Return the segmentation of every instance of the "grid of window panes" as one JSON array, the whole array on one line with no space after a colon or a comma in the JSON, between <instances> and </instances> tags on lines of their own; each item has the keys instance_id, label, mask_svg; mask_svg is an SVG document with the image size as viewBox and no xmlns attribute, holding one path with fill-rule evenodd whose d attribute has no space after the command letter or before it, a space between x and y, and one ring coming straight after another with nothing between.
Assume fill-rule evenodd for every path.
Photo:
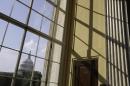
<instances>
[{"instance_id":1,"label":"grid of window panes","mask_svg":"<svg viewBox=\"0 0 130 86\"><path fill-rule=\"evenodd\" d=\"M10 78L11 80L10 86L14 86L17 82L18 79L24 83L20 83L25 85L23 86L56 86L58 85L58 81L61 55L62 51L63 44L62 40L63 40L64 27L64 23L66 10L66 0L1 0L0 2L0 79L5 78ZM20 67L28 58L30 56L33 63L33 69L29 75L28 73L28 77L23 77L25 76L19 77L19 71ZM41 79L35 79L35 72L37 72L42 75ZM10 20L13 20L21 24L21 26L18 25ZM7 16L3 18L1 15ZM34 82L39 83L41 83L36 85L36 84ZM22 27L26 26L26 28ZM9 20L7 19L8 16ZM8 75L11 74L13 75Z\"/></svg>"}]
</instances>

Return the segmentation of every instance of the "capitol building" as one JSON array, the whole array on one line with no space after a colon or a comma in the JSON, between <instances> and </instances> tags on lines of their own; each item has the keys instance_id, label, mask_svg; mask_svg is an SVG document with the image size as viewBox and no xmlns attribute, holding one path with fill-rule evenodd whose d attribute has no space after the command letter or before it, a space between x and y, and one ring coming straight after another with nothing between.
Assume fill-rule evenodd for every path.
<instances>
[{"instance_id":1,"label":"capitol building","mask_svg":"<svg viewBox=\"0 0 130 86\"><path fill-rule=\"evenodd\" d=\"M32 86L40 86L41 83L40 82L42 76L40 72L38 71L34 71L32 74L33 68L33 61L31 59L31 55L29 54L27 59L26 60L21 63L23 64L21 64L19 69L18 72L15 84L15 86L30 86L28 85L32 84ZM0 75L5 76L7 77L0 77L0 85L3 86L10 86L10 85L12 81L11 76L12 78L13 74L12 72L0 72ZM28 81L32 78L34 81L30 82L32 81Z\"/></svg>"}]
</instances>

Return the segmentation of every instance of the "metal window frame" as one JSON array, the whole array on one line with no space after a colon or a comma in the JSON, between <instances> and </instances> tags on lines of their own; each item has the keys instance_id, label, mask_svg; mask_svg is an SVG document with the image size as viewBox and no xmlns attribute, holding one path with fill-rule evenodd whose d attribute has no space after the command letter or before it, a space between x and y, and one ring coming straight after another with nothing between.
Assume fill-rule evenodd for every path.
<instances>
[{"instance_id":1,"label":"metal window frame","mask_svg":"<svg viewBox=\"0 0 130 86\"><path fill-rule=\"evenodd\" d=\"M36 11L37 10L32 9L32 5L34 0L32 0L31 5L31 7L28 6L18 0L15 1L17 1L30 9L28 16L27 23L28 24L25 24L12 18L11 17L4 14L0 12L0 19L1 19L8 22L9 23L13 24L21 28L25 31L23 37L23 41L21 47L21 49L19 50L14 49L1 45L0 46L0 47L4 47L15 51L19 52L19 57L18 61L16 65L17 65L14 76L13 75L13 80L11 86L13 86L15 82L16 76L18 74L16 74L18 70L19 63L21 58L21 54L23 53L26 54L28 53L22 52L22 51L26 35L27 31L28 31L35 34L40 37L42 37L52 42L57 43L57 44L62 46L62 48L65 44L65 43L53 38L54 37L51 37L33 28L29 26L28 25L30 15L32 10L39 14L43 17L54 23L55 25L59 25L59 26L64 28L64 27L58 24L57 21L54 20L54 21L50 19ZM60 8L58 8L60 7L51 3L51 5L53 5L57 8L57 12L60 11L64 13L66 16L66 12L64 11ZM56 63L61 64L61 62L59 63L54 61L50 59L51 60L47 59L44 59L44 60ZM38 57L34 55L30 55L36 57L37 59ZM48 82L51 83L56 83L54 82ZM31 77L31 81L34 81L32 79ZM56 14L57 16L58 19L58 14ZM62 49L63 51L63 48ZM59 71L60 73L60 70ZM46 81L45 82L46 84Z\"/></svg>"}]
</instances>

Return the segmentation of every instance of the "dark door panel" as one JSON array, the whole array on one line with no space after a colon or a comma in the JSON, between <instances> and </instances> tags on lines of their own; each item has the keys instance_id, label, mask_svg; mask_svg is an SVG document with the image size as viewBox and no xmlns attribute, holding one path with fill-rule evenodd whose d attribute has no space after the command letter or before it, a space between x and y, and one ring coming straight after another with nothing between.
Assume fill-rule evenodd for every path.
<instances>
[{"instance_id":1,"label":"dark door panel","mask_svg":"<svg viewBox=\"0 0 130 86\"><path fill-rule=\"evenodd\" d=\"M96 59L86 59L88 60L84 59L85 60L81 59L83 60L79 59L76 59L78 60L74 60L74 67L73 65L74 69L74 77L73 86L98 86L98 60Z\"/></svg>"}]
</instances>

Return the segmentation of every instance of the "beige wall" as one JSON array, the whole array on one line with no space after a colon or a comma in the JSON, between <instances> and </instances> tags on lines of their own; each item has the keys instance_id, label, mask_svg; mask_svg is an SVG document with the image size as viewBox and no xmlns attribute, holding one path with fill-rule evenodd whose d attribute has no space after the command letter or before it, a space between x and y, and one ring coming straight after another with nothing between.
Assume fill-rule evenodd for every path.
<instances>
[{"instance_id":1,"label":"beige wall","mask_svg":"<svg viewBox=\"0 0 130 86\"><path fill-rule=\"evenodd\" d=\"M87 51L89 47L89 40L92 39L92 43L91 56L97 56L99 60L98 59L99 63L98 65L99 79L99 84L105 82L106 76L106 52L105 35L105 7L104 2L105 4L104 0L94 0L93 5L93 24L92 28L93 26L92 36L90 39L89 34L90 27L91 27L89 22L91 18L90 17L90 0L78 0L77 3L81 6L77 6L77 9L76 18L80 20L83 23L81 23L77 21L75 21L75 29L74 44L73 42L74 46L73 49L76 53L77 54L81 57L86 57L87 59ZM77 56L74 53L73 52L72 55L73 58ZM70 80L70 86L71 86L71 82ZM72 69L69 71L72 72ZM102 79L100 78L104 78L104 80ZM70 79L71 80L71 77Z\"/></svg>"}]
</instances>

